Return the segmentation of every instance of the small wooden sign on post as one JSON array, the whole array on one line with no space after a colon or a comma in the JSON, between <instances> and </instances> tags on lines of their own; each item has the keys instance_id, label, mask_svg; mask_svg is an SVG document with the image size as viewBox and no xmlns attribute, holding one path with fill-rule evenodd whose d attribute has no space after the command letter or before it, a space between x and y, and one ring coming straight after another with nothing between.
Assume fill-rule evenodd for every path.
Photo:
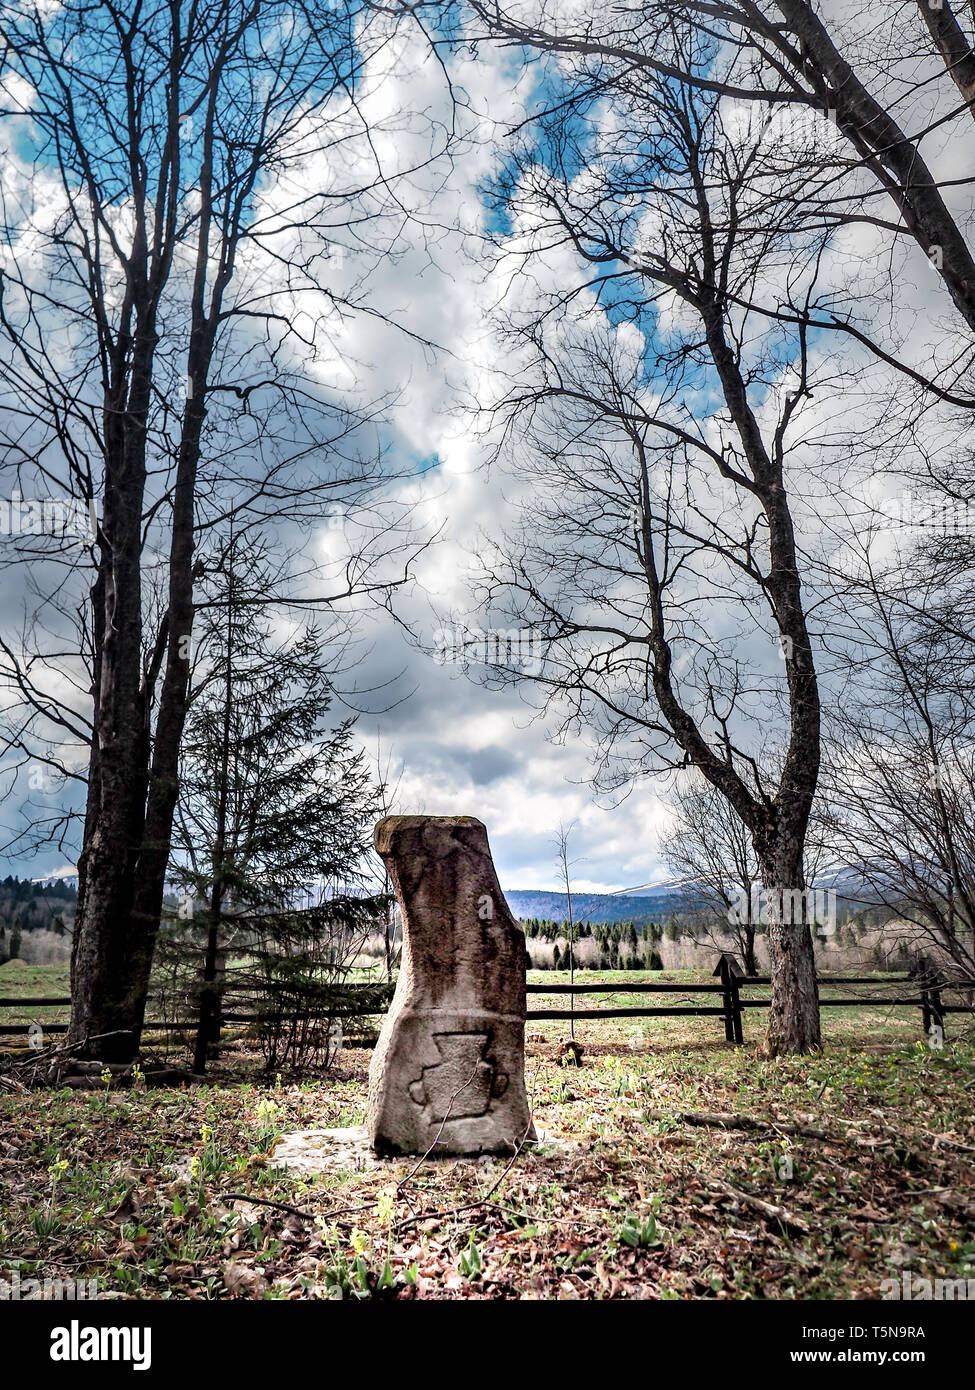
<instances>
[{"instance_id":1,"label":"small wooden sign on post","mask_svg":"<svg viewBox=\"0 0 975 1390\"><path fill-rule=\"evenodd\" d=\"M723 952L713 973L720 978L723 988L726 1040L737 1045L743 1044L742 1017L738 980L747 978L733 953Z\"/></svg>"}]
</instances>

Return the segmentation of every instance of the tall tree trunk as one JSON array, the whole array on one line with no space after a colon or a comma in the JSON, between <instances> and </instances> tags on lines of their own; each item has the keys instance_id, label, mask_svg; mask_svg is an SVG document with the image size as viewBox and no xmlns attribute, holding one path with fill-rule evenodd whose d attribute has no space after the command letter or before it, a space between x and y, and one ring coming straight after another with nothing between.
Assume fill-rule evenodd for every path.
<instances>
[{"instance_id":1,"label":"tall tree trunk","mask_svg":"<svg viewBox=\"0 0 975 1390\"><path fill-rule=\"evenodd\" d=\"M89 796L86 819L83 880L72 965L72 1012L69 1038L86 1054L125 1062L137 1055L144 1023L152 962L162 909L179 781L179 751L185 722L193 609L194 499L204 420L206 377L217 319L207 320L202 312L203 272L196 286L195 319L188 361L188 387L173 503L168 602L159 655L166 663L154 739L150 738L153 698L158 671L152 660L144 672L141 595L142 506L145 486L145 435L155 331L148 321L136 336L137 349L125 409L107 410L106 438L123 462L112 474L107 468L102 567L93 595L96 633L102 631L94 723L98 768L96 796Z\"/></svg>"},{"instance_id":2,"label":"tall tree trunk","mask_svg":"<svg viewBox=\"0 0 975 1390\"><path fill-rule=\"evenodd\" d=\"M802 841L788 828L777 833L772 844L757 850L768 911L767 937L772 985L768 1030L764 1050L769 1056L817 1051L821 1046L820 1015L813 942L805 889Z\"/></svg>"},{"instance_id":3,"label":"tall tree trunk","mask_svg":"<svg viewBox=\"0 0 975 1390\"><path fill-rule=\"evenodd\" d=\"M120 334L105 411L106 483L99 543L99 573L92 591L94 632L99 641L93 696L93 777L89 789L71 982L72 1006L69 1040L83 1053L110 1060L129 1061L138 1045L143 1009L132 963L143 947L133 916L136 865L143 837L149 738L142 684L142 606L141 583L142 511L146 475L145 434L156 333L152 313L138 314L133 335ZM144 295L145 285L129 286L134 304Z\"/></svg>"},{"instance_id":4,"label":"tall tree trunk","mask_svg":"<svg viewBox=\"0 0 975 1390\"><path fill-rule=\"evenodd\" d=\"M917 0L918 8L944 60L947 71L975 117L975 53L948 0L943 0L937 9L931 0Z\"/></svg>"},{"instance_id":5,"label":"tall tree trunk","mask_svg":"<svg viewBox=\"0 0 975 1390\"><path fill-rule=\"evenodd\" d=\"M179 791L179 756L187 710L193 613L194 501L202 431L205 415L205 368L190 356L197 370L189 377L191 394L186 407L173 507L173 525L169 564L169 601L167 615L166 667L161 691L149 774L144 832L137 866L139 875L132 909L139 947L132 960L135 987L142 1001L138 1024L141 1030L148 993L151 968L163 905L167 869L171 850L172 828ZM147 707L152 695L151 685L146 691Z\"/></svg>"}]
</instances>

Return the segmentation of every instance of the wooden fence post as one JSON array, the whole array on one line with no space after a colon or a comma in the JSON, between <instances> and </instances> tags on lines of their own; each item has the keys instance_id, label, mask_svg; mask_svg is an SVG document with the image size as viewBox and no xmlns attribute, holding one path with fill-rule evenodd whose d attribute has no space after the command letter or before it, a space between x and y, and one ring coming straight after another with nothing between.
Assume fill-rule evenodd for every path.
<instances>
[{"instance_id":1,"label":"wooden fence post","mask_svg":"<svg viewBox=\"0 0 975 1390\"><path fill-rule=\"evenodd\" d=\"M938 974L927 956L921 956L919 963L919 975L923 1030L926 1040L930 1043L933 1028L940 1028L940 1039L944 1039L945 1022Z\"/></svg>"},{"instance_id":2,"label":"wooden fence post","mask_svg":"<svg viewBox=\"0 0 975 1390\"><path fill-rule=\"evenodd\" d=\"M942 1043L945 1035L945 1020L940 989L937 976L933 974L929 994L932 1019L932 1025L940 1030L939 1037Z\"/></svg>"},{"instance_id":3,"label":"wooden fence post","mask_svg":"<svg viewBox=\"0 0 975 1390\"><path fill-rule=\"evenodd\" d=\"M743 1042L742 1017L738 981L744 974L735 957L729 953L721 953L714 975L720 978L723 987L724 1015L726 1040L740 1046Z\"/></svg>"}]
</instances>

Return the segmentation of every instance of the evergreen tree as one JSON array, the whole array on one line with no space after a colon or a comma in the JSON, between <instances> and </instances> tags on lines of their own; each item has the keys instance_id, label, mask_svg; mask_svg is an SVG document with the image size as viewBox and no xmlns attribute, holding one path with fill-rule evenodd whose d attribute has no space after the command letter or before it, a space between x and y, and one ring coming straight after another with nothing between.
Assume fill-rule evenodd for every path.
<instances>
[{"instance_id":1,"label":"evergreen tree","mask_svg":"<svg viewBox=\"0 0 975 1390\"><path fill-rule=\"evenodd\" d=\"M352 941L373 926L382 904L361 894L376 797L362 752L354 748L351 719L332 725L329 716L332 699L325 640L309 627L282 641L268 619L255 617L254 596L268 587L269 561L262 548L231 542L210 582L214 602L205 612L195 666L193 695L184 735L172 874L193 910L202 905L205 932L202 993L195 1065L201 1071L214 1036L218 1005L217 975L222 950L230 938L255 961L269 984L284 972L295 982L301 974L320 977L340 967Z\"/></svg>"}]
</instances>

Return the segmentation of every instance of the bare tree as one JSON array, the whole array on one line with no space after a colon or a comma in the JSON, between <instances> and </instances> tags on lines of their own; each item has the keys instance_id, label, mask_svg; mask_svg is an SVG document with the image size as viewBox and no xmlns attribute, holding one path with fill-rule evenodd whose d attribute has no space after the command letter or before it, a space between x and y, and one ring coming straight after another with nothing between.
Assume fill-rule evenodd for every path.
<instances>
[{"instance_id":1,"label":"bare tree","mask_svg":"<svg viewBox=\"0 0 975 1390\"><path fill-rule=\"evenodd\" d=\"M794 208L797 219L841 226L858 222L884 229L895 241L914 240L931 262L968 330L975 328L975 259L963 228L945 196L960 180L940 179L926 161L920 144L950 121L966 120L973 112L975 12L959 18L959 7L950 0L922 0L891 6L881 16L871 7L835 8L827 18L810 0L688 0L677 7L665 0L651 0L635 9L566 8L546 0L528 10L480 0L468 0L470 9L491 37L553 55L583 68L592 84L611 89L633 82L673 82L764 109L827 114L848 143L849 154L839 151L818 192L809 184ZM944 62L943 82L953 94L932 117L930 99L912 105L910 96L931 97L930 56ZM918 114L928 122L910 131L902 122Z\"/></svg>"},{"instance_id":2,"label":"bare tree","mask_svg":"<svg viewBox=\"0 0 975 1390\"><path fill-rule=\"evenodd\" d=\"M534 633L544 656L541 672L519 671L516 662L497 665L535 684L563 735L584 727L598 731L604 778L617 787L665 767L694 766L748 826L767 896L773 989L768 1046L773 1051L815 1049L821 1040L813 952L805 901L804 842L818 775L820 699L802 580L791 455L812 392L842 388L845 370L810 353L808 333L831 289L817 284L825 233L797 230L764 136L729 131L721 97L642 75L613 89L613 121L596 120L594 86L580 74L534 131L534 144L510 166L499 192L513 225L527 230L499 253L527 270L506 306L504 324L513 381L499 405L523 484L519 502L524 523L504 542L489 544L480 609ZM782 760L773 778L762 769L761 754L771 735L782 743ZM563 270L549 290L544 266L558 252ZM580 267L578 279L565 284L563 263L570 252ZM787 305L788 335L778 324L772 303Z\"/></svg>"},{"instance_id":3,"label":"bare tree","mask_svg":"<svg viewBox=\"0 0 975 1390\"><path fill-rule=\"evenodd\" d=\"M7 744L86 784L77 928L72 966L72 1042L106 1034L102 1055L126 1059L138 1044L169 852L187 695L198 535L235 517L239 528L321 520L330 501L352 505L379 475L378 458L364 430L380 404L341 400L323 385L320 364L334 358L343 316L367 307L361 282L338 279L341 253L375 257L390 247L382 216L395 190L376 160L358 95L366 68L382 63L392 33L387 17L311 0L207 0L188 6L172 0L68 0L60 5L13 3L0 16L4 125L18 174L4 188L4 262L0 273L5 467L25 495L33 487L96 515L95 534L66 551L64 533L21 537L16 558L30 565L34 650L17 638L5 642L6 680L20 699L24 717L11 719ZM313 566L305 576L304 602L322 604L381 585L365 561L352 558L326 594ZM63 752L65 739L91 747L88 770Z\"/></svg>"},{"instance_id":4,"label":"bare tree","mask_svg":"<svg viewBox=\"0 0 975 1390\"><path fill-rule=\"evenodd\" d=\"M567 827L560 823L556 842L561 873L566 892L568 945L570 980L570 991L575 981L576 946L572 902L569 851L569 839L574 827L574 823ZM570 992L570 1039L575 1039L574 1029L575 994Z\"/></svg>"},{"instance_id":5,"label":"bare tree","mask_svg":"<svg viewBox=\"0 0 975 1390\"><path fill-rule=\"evenodd\" d=\"M922 0L867 17L793 0L692 0L619 11L540 4L529 9L471 0L469 8L489 37L553 57L543 111L530 119L531 149L498 193L522 239L582 258L591 275L548 303L519 345L542 383L534 394L511 389L538 447L540 414L557 399L565 429L547 453L548 480L572 492L579 525L562 512L571 554L559 558L538 537L554 538L554 511L530 506L532 523L493 574L519 596L518 616L560 643L561 683L550 664L547 690L567 698L577 727L600 713L605 747L636 727L658 730L619 693L626 669L638 689L640 643L647 649L642 680L670 736L749 826L767 888L781 884L783 834L795 883L818 771L819 698L798 571L815 574L796 539L797 498L784 465L799 442L830 458L837 433L802 434L808 400L844 397L839 374L825 381L817 339L834 338L838 360L852 347L896 383L869 443L879 466L914 470L930 487L970 499L971 468L946 469L928 432L934 409L948 407L971 430L975 263L957 208L971 178L940 175L936 143L946 129L970 131L971 21L946 2L932 18ZM767 686L736 660L703 682L693 711L675 686L692 684L664 630L685 638L702 593L725 602L749 582L771 607L788 669L788 753L775 786L752 774L736 720ZM634 486L617 460L621 439L646 477L664 456L660 435L671 440L670 473L681 450L733 485L721 526L682 477L664 495ZM815 1018L810 943L794 943L803 965L778 955L774 927L772 1047L815 1045L818 1025L780 1024L777 1008ZM955 317L925 360L903 334L899 303L919 248ZM643 369L620 368L597 348L588 364L555 319L574 300L575 329L602 310L636 327L653 348ZM830 283L821 266L853 227L871 237L875 266ZM712 372L734 436L701 443L700 412L710 413L701 362ZM650 596L669 597L642 629L625 582L648 571ZM621 492L645 531L636 556L620 552ZM751 535L729 539L745 499L764 513ZM695 531L670 505L679 493L706 519ZM847 431L853 449L871 425L856 412ZM565 653L585 633L599 636L594 651ZM652 551L648 501L656 505L658 555ZM584 483L583 444L590 449L590 487ZM722 559L701 576L705 552ZM754 274L740 274L743 247ZM699 224L687 240L688 209ZM722 631L714 602L711 634Z\"/></svg>"},{"instance_id":6,"label":"bare tree","mask_svg":"<svg viewBox=\"0 0 975 1390\"><path fill-rule=\"evenodd\" d=\"M761 898L762 886L761 870L748 829L726 799L702 778L685 779L671 798L672 825L662 838L659 846L670 869L681 881L680 895L688 913L704 919L706 932L718 949L724 949L724 938L731 937L738 948L746 974L758 974L755 939L764 929ZM825 831L821 798L813 809L805 839L805 882L812 887L835 856L834 846ZM767 749L762 761L769 779L774 780ZM828 928L829 924L812 921L810 925Z\"/></svg>"},{"instance_id":7,"label":"bare tree","mask_svg":"<svg viewBox=\"0 0 975 1390\"><path fill-rule=\"evenodd\" d=\"M859 657L845 698L832 709L827 724L823 807L836 852L859 879L865 901L882 904L913 928L916 945L969 989L975 980L975 742L972 738L972 650L956 642L953 622L938 623L938 608L920 591L915 556L909 555L900 580L911 581L898 591L895 570L872 565L868 546L859 584L870 603L851 616L859 630Z\"/></svg>"},{"instance_id":8,"label":"bare tree","mask_svg":"<svg viewBox=\"0 0 975 1390\"><path fill-rule=\"evenodd\" d=\"M696 913L703 911L720 922L720 932L735 939L746 975L758 974L755 950L756 922L750 910L741 915L741 903L751 904L761 879L759 866L748 829L724 797L708 784L691 784L677 791L672 802L673 825L661 841L660 849L671 871L687 882L681 893L688 911Z\"/></svg>"},{"instance_id":9,"label":"bare tree","mask_svg":"<svg viewBox=\"0 0 975 1390\"><path fill-rule=\"evenodd\" d=\"M807 0L689 0L680 6L653 0L635 9L566 8L543 0L529 8L468 0L473 21L498 42L520 45L558 60L552 75L552 105L566 70L575 86L611 102L635 88L666 82L716 97L753 133L764 128L779 153L761 161L797 231L823 232L832 251L860 241L867 252L807 319L808 330L835 339L834 351L859 350L863 364L891 373L882 387L883 406L852 414L848 431L851 454L871 451L876 472L910 481L919 505L949 506L975 513L971 438L975 400L975 264L967 210L975 179L951 152L969 144L975 109L975 9L956 0L908 0L891 6L817 5ZM935 289L926 338L917 342L918 290ZM972 548L954 546L952 562L971 590ZM778 323L794 322L793 308L786 300L765 307ZM802 153L814 131L815 150Z\"/></svg>"}]
</instances>

